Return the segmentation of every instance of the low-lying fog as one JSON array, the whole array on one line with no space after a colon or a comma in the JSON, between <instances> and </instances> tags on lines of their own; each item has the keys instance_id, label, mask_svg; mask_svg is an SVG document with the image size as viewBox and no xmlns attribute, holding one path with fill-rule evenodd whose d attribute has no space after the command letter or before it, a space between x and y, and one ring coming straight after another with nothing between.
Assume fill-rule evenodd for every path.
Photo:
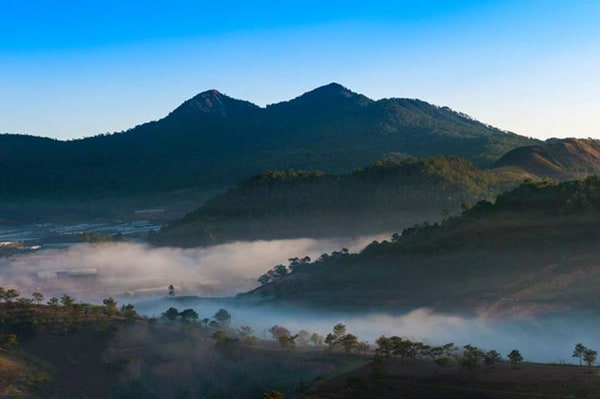
<instances>
[{"instance_id":1,"label":"low-lying fog","mask_svg":"<svg viewBox=\"0 0 600 399\"><path fill-rule=\"evenodd\" d=\"M600 349L600 340L597 332L600 328L600 320L592 314L558 314L541 317L506 317L495 319L480 315L462 315L437 313L425 308L416 309L398 314L383 313L345 313L294 308L282 306L250 306L219 299L163 298L163 299L138 302L135 307L143 314L157 317L169 307L175 307L180 311L190 307L198 312L200 319L212 317L219 308L225 308L232 316L232 326L237 327L244 325L251 326L258 338L271 338L267 329L274 325L284 326L293 333L303 330L317 333L323 336L332 331L334 325L341 322L346 325L349 332L372 344L381 335L391 336L395 335L432 345L439 345L451 342L460 345L472 344L486 350L497 349L504 357L513 349L518 349L527 361L554 363L576 363L571 356L575 343L582 342L593 349Z\"/></svg>"},{"instance_id":2,"label":"low-lying fog","mask_svg":"<svg viewBox=\"0 0 600 399\"><path fill-rule=\"evenodd\" d=\"M77 244L66 248L46 249L17 254L16 256L0 258L0 286L16 288L26 296L39 289L48 297L54 295L59 296L66 293L83 301L92 301L111 296L128 295L138 297L153 295L166 295L168 285L174 285L177 295L228 296L247 291L258 285L257 278L275 265L282 263L288 264L288 258L308 256L315 259L321 255L344 247L357 252L372 241L387 238L388 234L355 238L318 240L312 239L298 239L248 242L239 242L203 248L185 249L168 247L156 248L136 243Z\"/></svg>"},{"instance_id":3,"label":"low-lying fog","mask_svg":"<svg viewBox=\"0 0 600 399\"><path fill-rule=\"evenodd\" d=\"M220 308L226 308L232 315L232 326L250 325L258 336L268 337L267 329L276 324L283 325L294 333L302 329L326 335L336 323L341 322L360 339L372 342L380 335L397 335L435 345L451 342L461 345L469 343L487 349L495 349L506 355L513 348L518 348L527 360L549 362L572 362L571 353L575 343L582 342L589 347L600 349L600 342L597 332L600 328L600 320L589 315L566 314L536 318L532 316L496 319L482 316L466 316L435 313L426 309L417 309L401 314L347 314L270 306L242 306L227 299L207 298L228 296L255 288L257 277L278 263L288 264L286 259L297 256L309 256L314 259L321 254L346 247L351 251L358 251L372 241L384 239L387 235L346 239L315 240L303 239L248 242L239 242L211 247L191 249L169 248L152 248L138 243L121 243L96 245L80 244L68 248L41 250L0 259L0 286L18 289L24 297L39 289L47 298L67 294L83 302L99 303L103 297L113 296L121 303L134 303L140 313L150 316L158 316L170 306L180 309L194 308L202 318L209 318ZM176 296L172 298L167 297L167 288L171 283L175 286ZM205 297L195 299L187 296Z\"/></svg>"}]
</instances>

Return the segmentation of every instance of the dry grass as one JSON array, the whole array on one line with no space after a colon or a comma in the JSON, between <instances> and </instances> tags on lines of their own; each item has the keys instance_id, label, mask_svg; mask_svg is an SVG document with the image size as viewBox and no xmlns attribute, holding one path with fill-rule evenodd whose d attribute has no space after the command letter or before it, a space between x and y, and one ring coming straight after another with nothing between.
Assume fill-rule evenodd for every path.
<instances>
[{"instance_id":1,"label":"dry grass","mask_svg":"<svg viewBox=\"0 0 600 399\"><path fill-rule=\"evenodd\" d=\"M585 367L559 365L521 364L517 369L504 362L491 371L482 367L471 371L464 370L456 366L442 368L429 361L390 361L385 369L384 376L379 384L373 384L370 367L337 378L319 387L316 391L306 395L304 399L337 398L396 398L411 399L456 398L501 399L547 398L557 399L562 398L595 399L600 397L600 372L595 368L591 372ZM354 385L348 385L348 376L353 381Z\"/></svg>"}]
</instances>

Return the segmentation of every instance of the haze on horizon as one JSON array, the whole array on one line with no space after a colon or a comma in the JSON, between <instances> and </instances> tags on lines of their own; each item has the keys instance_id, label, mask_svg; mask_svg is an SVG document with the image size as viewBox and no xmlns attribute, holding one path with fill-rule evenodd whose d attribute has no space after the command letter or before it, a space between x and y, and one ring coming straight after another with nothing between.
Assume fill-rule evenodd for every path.
<instances>
[{"instance_id":1,"label":"haze on horizon","mask_svg":"<svg viewBox=\"0 0 600 399\"><path fill-rule=\"evenodd\" d=\"M418 98L437 105L445 105L500 128L535 137L600 137L600 76L599 25L600 3L582 0L565 2L537 0L482 1L452 0L345 2L294 1L276 5L264 0L253 2L232 1L227 6L190 0L129 2L91 0L80 4L60 0L53 2L11 2L4 4L0 22L0 132L21 133L68 139L125 130L141 123L161 118L181 103L201 91L214 88L230 96L263 105L286 100L329 82L338 82L373 99L388 97Z\"/></svg>"}]
</instances>

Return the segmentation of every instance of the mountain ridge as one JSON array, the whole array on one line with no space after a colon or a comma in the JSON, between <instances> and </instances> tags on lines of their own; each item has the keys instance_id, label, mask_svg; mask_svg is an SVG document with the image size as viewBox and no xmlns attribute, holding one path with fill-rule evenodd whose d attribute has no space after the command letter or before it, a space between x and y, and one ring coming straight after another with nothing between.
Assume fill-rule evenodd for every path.
<instances>
[{"instance_id":1,"label":"mountain ridge","mask_svg":"<svg viewBox=\"0 0 600 399\"><path fill-rule=\"evenodd\" d=\"M0 134L0 199L124 195L171 191L190 188L224 188L269 169L284 169L323 170L329 173L346 173L382 158L391 153L422 157L443 155L464 157L479 166L491 164L513 148L539 142L491 127L446 107L438 107L420 100L400 99L372 100L335 82L305 93L295 98L262 108L249 102L232 98L216 90L205 91L187 100L162 119L145 123L122 132L68 141L49 141L32 137L15 139Z\"/></svg>"}]
</instances>

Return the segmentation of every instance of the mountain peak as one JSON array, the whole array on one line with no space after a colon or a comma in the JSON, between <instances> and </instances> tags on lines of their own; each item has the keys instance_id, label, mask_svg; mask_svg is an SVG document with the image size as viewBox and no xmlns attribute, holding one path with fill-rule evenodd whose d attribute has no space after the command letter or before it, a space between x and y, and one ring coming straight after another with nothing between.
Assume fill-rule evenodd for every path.
<instances>
[{"instance_id":1,"label":"mountain peak","mask_svg":"<svg viewBox=\"0 0 600 399\"><path fill-rule=\"evenodd\" d=\"M212 89L200 93L182 104L179 108L185 107L188 112L195 112L199 111L203 113L216 113L226 117L227 112L225 104L227 97L219 92L218 90Z\"/></svg>"},{"instance_id":2,"label":"mountain peak","mask_svg":"<svg viewBox=\"0 0 600 399\"><path fill-rule=\"evenodd\" d=\"M326 107L332 106L336 107L342 104L348 104L348 101L363 104L372 102L373 101L361 94L356 93L337 83L333 82L326 85L318 87L299 96L291 100L274 105L292 106L291 105Z\"/></svg>"},{"instance_id":3,"label":"mountain peak","mask_svg":"<svg viewBox=\"0 0 600 399\"><path fill-rule=\"evenodd\" d=\"M360 95L350 90L338 83L333 82L326 85L319 87L308 92L303 94L300 98L305 97L317 97L322 99L345 98L349 98L358 96Z\"/></svg>"},{"instance_id":4,"label":"mountain peak","mask_svg":"<svg viewBox=\"0 0 600 399\"><path fill-rule=\"evenodd\" d=\"M238 112L242 110L258 109L259 107L249 102L235 99L223 94L214 88L200 93L186 101L173 111L170 115L187 116L194 116L200 114L210 114L225 117L232 113Z\"/></svg>"}]
</instances>

